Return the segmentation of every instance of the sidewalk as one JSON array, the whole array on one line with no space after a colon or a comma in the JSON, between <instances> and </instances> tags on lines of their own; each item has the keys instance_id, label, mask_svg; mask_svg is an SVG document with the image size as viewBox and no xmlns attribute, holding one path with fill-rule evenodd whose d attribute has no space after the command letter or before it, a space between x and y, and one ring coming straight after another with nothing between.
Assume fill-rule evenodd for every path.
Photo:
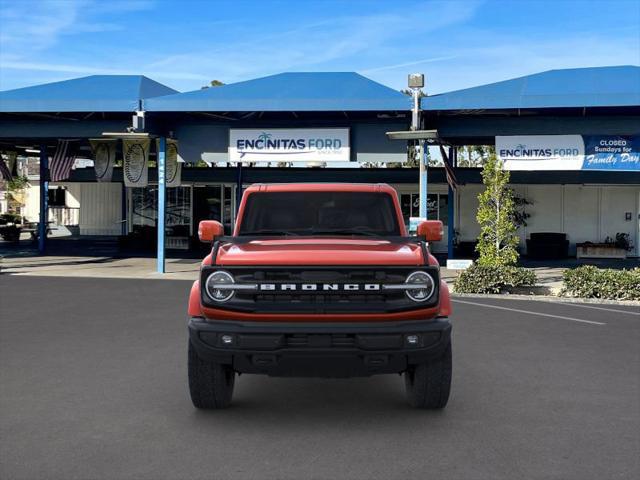
<instances>
[{"instance_id":1,"label":"sidewalk","mask_svg":"<svg viewBox=\"0 0 640 480\"><path fill-rule=\"evenodd\" d=\"M166 274L156 274L156 258L77 257L71 256L24 256L0 259L0 273L6 273L24 275L111 278L128 278L186 280L195 280L198 275L200 260L196 259L166 259ZM538 278L538 284L553 293L557 292L562 284L562 272L567 266L550 267L546 266L532 267ZM442 267L441 272L442 277L448 284L452 284L459 272Z\"/></svg>"},{"instance_id":2,"label":"sidewalk","mask_svg":"<svg viewBox=\"0 0 640 480\"><path fill-rule=\"evenodd\" d=\"M160 274L156 272L156 258L134 258L51 256L24 256L22 257L4 258L0 259L0 273L5 274L60 277L122 278L160 279L181 280L195 280L198 276L200 260L196 259L166 259L166 274Z\"/></svg>"}]
</instances>

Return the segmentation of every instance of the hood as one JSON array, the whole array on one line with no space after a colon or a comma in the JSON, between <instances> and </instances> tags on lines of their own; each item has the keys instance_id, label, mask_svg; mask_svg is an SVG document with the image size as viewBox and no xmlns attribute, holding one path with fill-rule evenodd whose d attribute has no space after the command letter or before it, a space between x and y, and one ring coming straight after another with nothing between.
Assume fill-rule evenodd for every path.
<instances>
[{"instance_id":1,"label":"hood","mask_svg":"<svg viewBox=\"0 0 640 480\"><path fill-rule=\"evenodd\" d=\"M338 239L316 238L294 239L280 239L258 240L240 244L224 244L220 246L216 261L220 265L340 265L423 265L421 248L418 244L409 242L400 242L381 239Z\"/></svg>"}]
</instances>

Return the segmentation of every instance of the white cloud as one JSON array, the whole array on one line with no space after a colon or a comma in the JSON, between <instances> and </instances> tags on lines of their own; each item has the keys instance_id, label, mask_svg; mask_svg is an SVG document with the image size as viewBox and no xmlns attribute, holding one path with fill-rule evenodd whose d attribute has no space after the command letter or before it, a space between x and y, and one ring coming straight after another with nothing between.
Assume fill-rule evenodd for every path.
<instances>
[{"instance_id":1,"label":"white cloud","mask_svg":"<svg viewBox=\"0 0 640 480\"><path fill-rule=\"evenodd\" d=\"M27 58L56 45L61 37L91 33L121 30L123 25L99 20L109 13L122 13L151 8L153 3L145 1L110 1L88 0L43 0L39 1L23 1L8 3L2 2L0 9L0 21L2 25L0 32L0 57L18 57Z\"/></svg>"},{"instance_id":2,"label":"white cloud","mask_svg":"<svg viewBox=\"0 0 640 480\"><path fill-rule=\"evenodd\" d=\"M278 24L273 26L274 33L239 41L228 38L220 45L202 47L152 60L148 65L149 68L208 73L211 78L217 78L228 83L284 71L301 70L318 70L335 69L335 64L344 65L343 70L375 71L397 69L402 65L379 65L379 58L385 54L389 43L415 42L424 35L465 21L472 17L478 6L478 2L419 3L410 14L413 18L429 18L429 21L412 22L406 11L397 9L384 13L355 16L338 16L328 20L300 25L294 28L281 28ZM438 57L409 62L409 64L423 63L437 60ZM354 62L369 63L370 68L362 68ZM395 59L400 52L395 51L391 54ZM372 64L371 58L375 58L376 64ZM238 38L247 38L241 34Z\"/></svg>"},{"instance_id":3,"label":"white cloud","mask_svg":"<svg viewBox=\"0 0 640 480\"><path fill-rule=\"evenodd\" d=\"M451 60L459 57L456 55L447 55L449 56L444 56L428 58L397 64L387 65L374 68L370 68L365 70L361 70L361 73L368 74L381 71L390 70L394 70L408 67L413 66L421 65L426 63L430 63Z\"/></svg>"},{"instance_id":4,"label":"white cloud","mask_svg":"<svg viewBox=\"0 0 640 480\"><path fill-rule=\"evenodd\" d=\"M83 65L73 65L48 63L12 61L3 62L2 67L7 69L67 73L74 73L88 75L137 75L141 74L140 70L121 68L115 68L95 67ZM199 81L207 80L208 76L199 74L165 71L147 71L146 74L156 77L161 76L168 78L184 80L195 80Z\"/></svg>"}]
</instances>

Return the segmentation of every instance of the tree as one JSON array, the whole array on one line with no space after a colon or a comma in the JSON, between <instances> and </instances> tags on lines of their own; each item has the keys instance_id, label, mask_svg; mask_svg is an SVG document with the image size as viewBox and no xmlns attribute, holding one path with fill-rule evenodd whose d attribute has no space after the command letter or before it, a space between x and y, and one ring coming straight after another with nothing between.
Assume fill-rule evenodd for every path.
<instances>
[{"instance_id":1,"label":"tree","mask_svg":"<svg viewBox=\"0 0 640 480\"><path fill-rule=\"evenodd\" d=\"M506 266L516 264L519 256L517 248L519 241L516 232L518 227L514 221L516 211L513 192L507 185L510 178L510 172L503 170L502 162L494 154L490 154L484 164L482 175L485 190L478 196L479 205L476 217L481 229L476 249L479 253L478 265L487 266Z\"/></svg>"},{"instance_id":2,"label":"tree","mask_svg":"<svg viewBox=\"0 0 640 480\"><path fill-rule=\"evenodd\" d=\"M15 176L6 182L6 189L5 198L8 203L8 208L9 212L17 213L21 213L22 209L25 205L26 201L25 196L25 190L30 187L29 181L27 176L20 176Z\"/></svg>"},{"instance_id":3,"label":"tree","mask_svg":"<svg viewBox=\"0 0 640 480\"><path fill-rule=\"evenodd\" d=\"M413 142L408 145L407 150L407 160L404 162L391 162L387 163L386 168L414 168L419 167L419 160L416 153L417 149L415 143L417 142ZM371 163L369 168L373 168L382 166L377 163ZM428 156L428 150L427 153Z\"/></svg>"},{"instance_id":4,"label":"tree","mask_svg":"<svg viewBox=\"0 0 640 480\"><path fill-rule=\"evenodd\" d=\"M215 79L211 81L209 85L204 85L206 86L201 87L201 89L206 89L212 87L217 87L225 85L223 82L216 79Z\"/></svg>"},{"instance_id":5,"label":"tree","mask_svg":"<svg viewBox=\"0 0 640 480\"><path fill-rule=\"evenodd\" d=\"M495 146L473 145L466 145L468 146L463 146L458 149L458 167L478 167L482 166L489 156L495 153Z\"/></svg>"}]
</instances>

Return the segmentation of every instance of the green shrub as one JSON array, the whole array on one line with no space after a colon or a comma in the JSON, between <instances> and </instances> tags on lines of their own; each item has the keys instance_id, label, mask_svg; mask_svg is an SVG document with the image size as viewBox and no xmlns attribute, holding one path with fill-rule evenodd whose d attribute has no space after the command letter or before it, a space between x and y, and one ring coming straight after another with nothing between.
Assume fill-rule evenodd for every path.
<instances>
[{"instance_id":1,"label":"green shrub","mask_svg":"<svg viewBox=\"0 0 640 480\"><path fill-rule=\"evenodd\" d=\"M523 287L535 285L536 281L535 273L531 270L525 268L512 266L486 266L475 264L465 270L455 279L454 288L456 293L474 293L478 294L495 293L500 293L503 289L511 287Z\"/></svg>"},{"instance_id":2,"label":"green shrub","mask_svg":"<svg viewBox=\"0 0 640 480\"><path fill-rule=\"evenodd\" d=\"M640 268L628 270L600 269L594 266L583 266L576 268L563 271L563 281L564 283L561 295L588 298L596 298L620 300L640 300Z\"/></svg>"}]
</instances>

